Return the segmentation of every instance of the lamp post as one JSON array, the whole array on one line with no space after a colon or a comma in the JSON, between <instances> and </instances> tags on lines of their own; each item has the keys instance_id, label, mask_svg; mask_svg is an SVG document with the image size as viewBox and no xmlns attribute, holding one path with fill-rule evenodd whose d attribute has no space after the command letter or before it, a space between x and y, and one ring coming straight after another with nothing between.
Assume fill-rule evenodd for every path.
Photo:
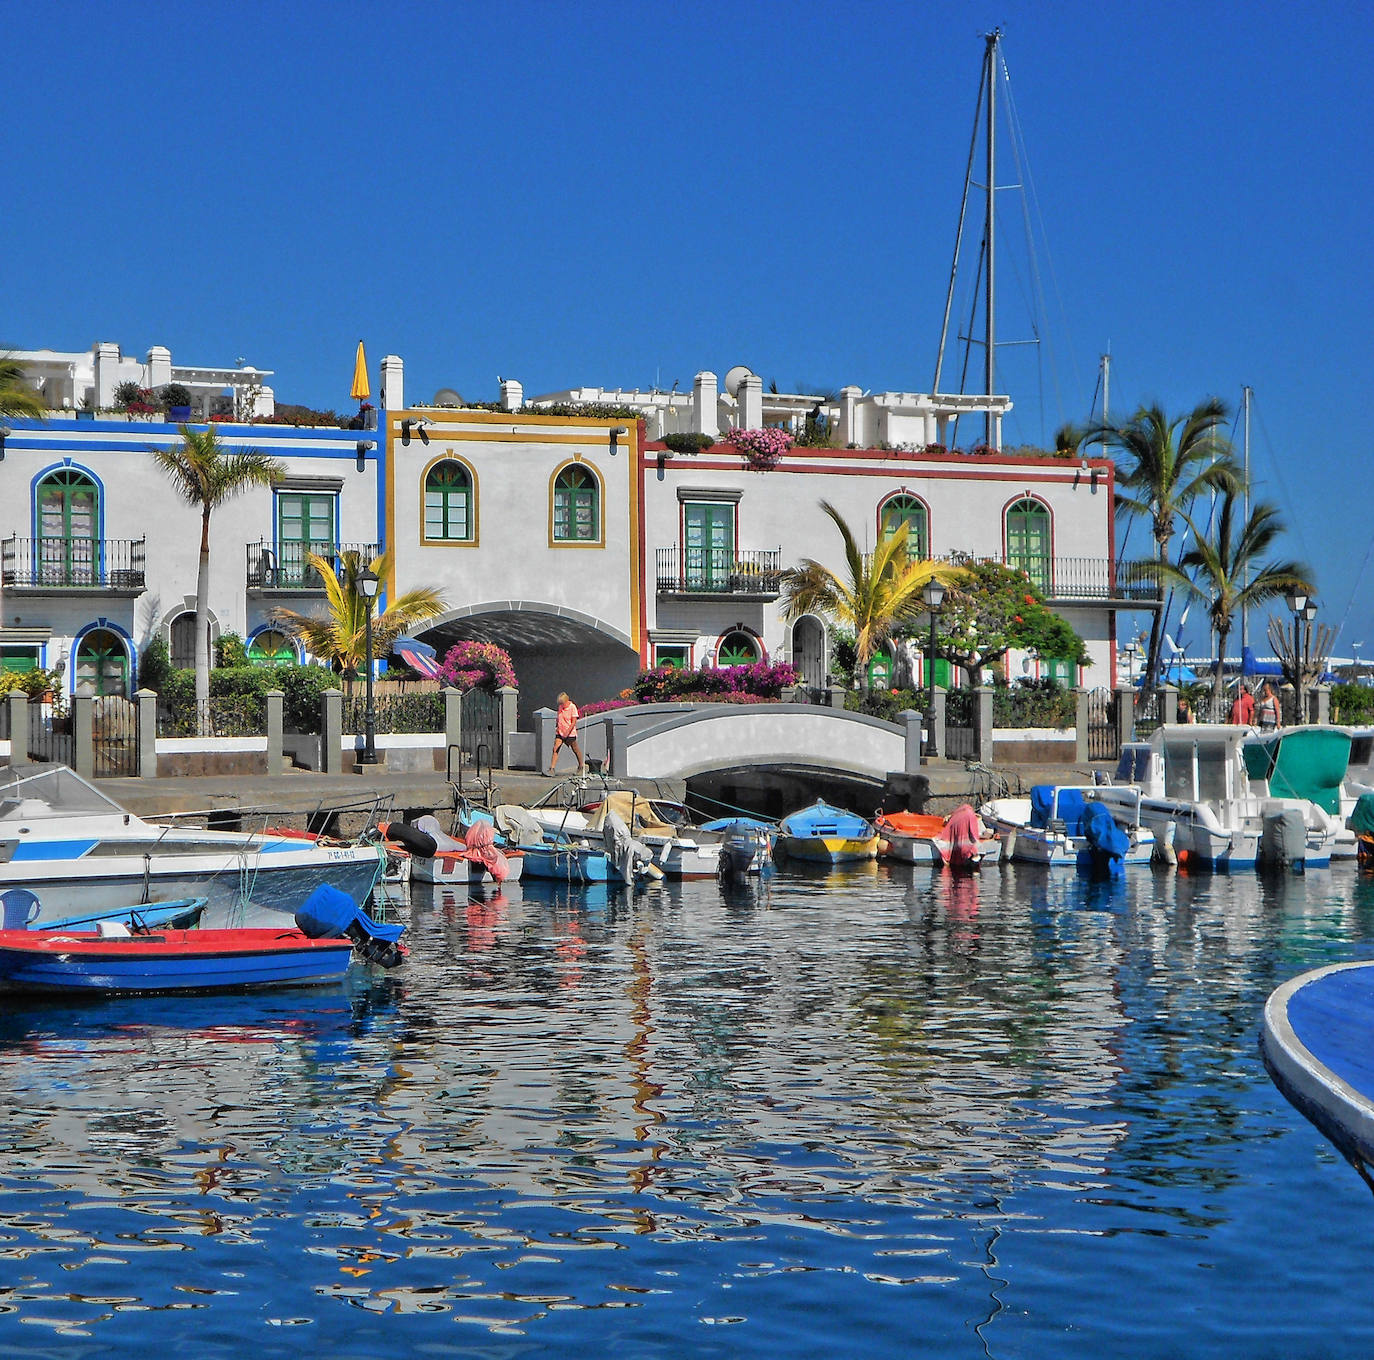
<instances>
[{"instance_id":1,"label":"lamp post","mask_svg":"<svg viewBox=\"0 0 1374 1360\"><path fill-rule=\"evenodd\" d=\"M1303 637L1303 644L1300 659L1301 666L1300 675L1305 671L1307 665L1310 661L1311 654L1312 625L1318 611L1316 602L1309 600L1302 612L1303 619L1306 625ZM1298 717L1298 722L1307 722L1307 716L1306 709L1300 705Z\"/></svg>"},{"instance_id":2,"label":"lamp post","mask_svg":"<svg viewBox=\"0 0 1374 1360\"><path fill-rule=\"evenodd\" d=\"M373 606L380 583L377 575L368 567L357 573L356 584L365 601L365 711L364 715L365 733L364 747L359 763L370 765L376 764L375 733L375 723L376 719L374 703L372 658L372 620Z\"/></svg>"},{"instance_id":3,"label":"lamp post","mask_svg":"<svg viewBox=\"0 0 1374 1360\"><path fill-rule=\"evenodd\" d=\"M927 653L927 665L929 669L929 695L927 715L930 737L928 744L928 756L936 756L933 718L935 706L935 674L936 616L944 598L945 586L933 577L922 587L922 596L930 617L929 647Z\"/></svg>"},{"instance_id":4,"label":"lamp post","mask_svg":"<svg viewBox=\"0 0 1374 1360\"><path fill-rule=\"evenodd\" d=\"M1296 719L1299 724L1302 720L1303 685L1302 680L1303 659L1302 654L1302 624L1308 601L1307 594L1295 587L1286 592L1285 601L1293 616L1294 622L1293 652L1294 660L1294 676L1296 707Z\"/></svg>"}]
</instances>

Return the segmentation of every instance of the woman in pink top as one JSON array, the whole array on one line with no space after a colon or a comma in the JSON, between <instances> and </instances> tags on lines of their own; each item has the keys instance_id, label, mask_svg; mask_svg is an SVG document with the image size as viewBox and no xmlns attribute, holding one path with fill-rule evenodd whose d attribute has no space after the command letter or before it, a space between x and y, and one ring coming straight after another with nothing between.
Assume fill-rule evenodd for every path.
<instances>
[{"instance_id":1,"label":"woman in pink top","mask_svg":"<svg viewBox=\"0 0 1374 1360\"><path fill-rule=\"evenodd\" d=\"M552 776L555 772L559 751L562 746L568 746L578 759L578 774L585 772L585 761L577 739L577 726L579 711L567 693L559 693L558 702L556 732L548 774Z\"/></svg>"}]
</instances>

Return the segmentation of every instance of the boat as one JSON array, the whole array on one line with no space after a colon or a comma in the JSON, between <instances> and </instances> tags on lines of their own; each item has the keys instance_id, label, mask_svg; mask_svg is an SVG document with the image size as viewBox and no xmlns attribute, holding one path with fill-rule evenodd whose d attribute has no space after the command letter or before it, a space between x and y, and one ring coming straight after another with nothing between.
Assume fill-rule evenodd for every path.
<instances>
[{"instance_id":1,"label":"boat","mask_svg":"<svg viewBox=\"0 0 1374 1360\"><path fill-rule=\"evenodd\" d=\"M1362 764L1353 769L1357 733L1348 728L1325 724L1314 724L1248 734L1242 748L1250 780L1266 782L1270 796L1309 800L1335 824L1330 849L1330 858L1355 858L1357 850L1355 833L1345 825L1365 787L1360 777L1368 778L1370 735L1361 734Z\"/></svg>"},{"instance_id":2,"label":"boat","mask_svg":"<svg viewBox=\"0 0 1374 1360\"><path fill-rule=\"evenodd\" d=\"M523 876L525 854L517 848L496 848L491 815L478 813L468 827L465 839L461 840L444 832L433 815L422 816L413 823L383 823L382 831L388 842L401 848L410 861L409 876L413 881L432 884L472 884L491 879L497 882L516 882ZM485 837L477 831L478 827L486 828Z\"/></svg>"},{"instance_id":3,"label":"boat","mask_svg":"<svg viewBox=\"0 0 1374 1360\"><path fill-rule=\"evenodd\" d=\"M1097 799L1101 789L1094 785L1034 785L1029 798L998 798L984 804L980 812L1006 842L1006 855L1010 860L1052 867L1067 867L1094 873L1112 872L1110 864L1149 864L1155 851L1155 837L1151 828L1142 822L1140 790L1123 790L1120 797L1109 802ZM1125 846L1115 841L1107 825L1088 813L1091 802L1101 801L1125 838Z\"/></svg>"},{"instance_id":4,"label":"boat","mask_svg":"<svg viewBox=\"0 0 1374 1360\"><path fill-rule=\"evenodd\" d=\"M231 832L146 820L131 813L65 765L0 768L0 893L16 887L34 892L42 902L37 924L81 913L198 896L208 898L203 925L270 924L293 914L318 886L327 884L346 892L356 906L366 903L380 872L384 853L378 845L340 843L278 832Z\"/></svg>"},{"instance_id":5,"label":"boat","mask_svg":"<svg viewBox=\"0 0 1374 1360\"><path fill-rule=\"evenodd\" d=\"M197 897L114 908L57 919L46 919L36 928L51 931L71 931L98 930L102 921L117 921L133 929L151 929L160 928L187 929L197 924L207 904L207 898ZM23 888L11 888L0 895L3 929L28 929L41 914L41 900L32 892Z\"/></svg>"},{"instance_id":6,"label":"boat","mask_svg":"<svg viewBox=\"0 0 1374 1360\"><path fill-rule=\"evenodd\" d=\"M1094 788L1092 796L1110 806L1120 819L1137 807L1142 824L1153 832L1160 856L1189 866L1221 871L1265 865L1300 869L1328 865L1336 821L1306 798L1273 797L1266 779L1253 779L1242 748L1252 733L1249 728L1224 724L1165 724L1144 740L1123 744L1115 782Z\"/></svg>"},{"instance_id":7,"label":"boat","mask_svg":"<svg viewBox=\"0 0 1374 1360\"><path fill-rule=\"evenodd\" d=\"M903 812L882 813L874 820L880 835L879 856L899 862L976 869L986 863L997 863L1002 855L1002 843L994 831L984 825L976 812L969 807L977 826L968 825L972 838L952 838L950 823L953 819L934 814ZM961 826L956 825L953 832L958 833Z\"/></svg>"},{"instance_id":8,"label":"boat","mask_svg":"<svg viewBox=\"0 0 1374 1360\"><path fill-rule=\"evenodd\" d=\"M610 787L604 779L601 800L585 806L562 805L551 800L573 796L587 788L586 779L568 780L526 811L548 834L563 838L601 839L607 810L616 812L634 837L652 850L654 862L667 878L712 878L720 870L721 838L706 828L693 826L687 809L682 804L663 799L645 797L632 790Z\"/></svg>"},{"instance_id":9,"label":"boat","mask_svg":"<svg viewBox=\"0 0 1374 1360\"><path fill-rule=\"evenodd\" d=\"M704 824L700 829L720 837L721 848L719 871L723 876L737 876L767 873L773 869L772 847L777 828L776 824L760 818L742 815L717 819Z\"/></svg>"},{"instance_id":10,"label":"boat","mask_svg":"<svg viewBox=\"0 0 1374 1360\"><path fill-rule=\"evenodd\" d=\"M339 979L355 959L392 968L405 956L399 942L404 926L375 921L340 891L323 884L313 891L295 914L292 928L177 929L146 926L134 911L132 924L113 918L97 920L95 929L0 929L0 991L91 994L134 994L195 992L325 983Z\"/></svg>"},{"instance_id":11,"label":"boat","mask_svg":"<svg viewBox=\"0 0 1374 1360\"><path fill-rule=\"evenodd\" d=\"M1269 996L1264 1009L1259 1046L1267 1069L1282 1094L1323 1132L1372 1185L1374 1164L1374 1078L1370 1069L1368 1036L1374 1024L1374 964L1365 960L1321 967L1283 983Z\"/></svg>"},{"instance_id":12,"label":"boat","mask_svg":"<svg viewBox=\"0 0 1374 1360\"><path fill-rule=\"evenodd\" d=\"M790 814L779 822L776 844L777 853L800 860L836 864L876 859L879 834L873 823L858 815L819 800L810 806Z\"/></svg>"}]
</instances>

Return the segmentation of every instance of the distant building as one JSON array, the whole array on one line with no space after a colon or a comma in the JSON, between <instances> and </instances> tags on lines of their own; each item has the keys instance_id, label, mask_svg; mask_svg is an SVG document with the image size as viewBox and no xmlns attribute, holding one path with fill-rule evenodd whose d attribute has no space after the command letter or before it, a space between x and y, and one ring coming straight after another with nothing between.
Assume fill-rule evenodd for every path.
<instances>
[{"instance_id":1,"label":"distant building","mask_svg":"<svg viewBox=\"0 0 1374 1360\"><path fill-rule=\"evenodd\" d=\"M235 368L174 365L170 351L164 346L152 346L143 360L124 355L118 343L100 341L88 351L67 353L49 350L8 351L6 356L22 365L24 375L52 411L112 412L116 405L116 390L127 381L156 393L172 382L186 387L191 395L191 420L203 421L218 413L245 418L272 416L275 409L273 390L264 383L273 373L237 361Z\"/></svg>"}]
</instances>

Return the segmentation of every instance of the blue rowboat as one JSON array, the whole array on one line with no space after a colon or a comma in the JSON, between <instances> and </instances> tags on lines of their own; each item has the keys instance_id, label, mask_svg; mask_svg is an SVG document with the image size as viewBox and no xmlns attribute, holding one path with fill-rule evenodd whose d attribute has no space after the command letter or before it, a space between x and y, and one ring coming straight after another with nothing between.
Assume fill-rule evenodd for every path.
<instances>
[{"instance_id":1,"label":"blue rowboat","mask_svg":"<svg viewBox=\"0 0 1374 1360\"><path fill-rule=\"evenodd\" d=\"M1374 962L1353 962L1325 967L1301 975L1276 988L1266 1003L1260 1041L1264 1062L1279 1089L1369 1180L1374 1166L1374 1058L1368 1038L1374 1025Z\"/></svg>"},{"instance_id":2,"label":"blue rowboat","mask_svg":"<svg viewBox=\"0 0 1374 1360\"><path fill-rule=\"evenodd\" d=\"M0 931L0 987L21 992L84 994L134 994L193 992L326 983L341 979L353 959L354 941L348 938L314 938L297 929L257 929L225 930L171 930L107 933L83 931Z\"/></svg>"},{"instance_id":3,"label":"blue rowboat","mask_svg":"<svg viewBox=\"0 0 1374 1360\"><path fill-rule=\"evenodd\" d=\"M201 896L108 909L59 919L36 921L42 908L36 896L22 889L11 889L0 897L5 909L5 928L23 929L30 920L37 922L29 928L46 931L99 931L101 921L119 922L130 929L150 930L163 928L186 929L195 925L206 907L209 898ZM31 900L25 903L19 894Z\"/></svg>"},{"instance_id":4,"label":"blue rowboat","mask_svg":"<svg viewBox=\"0 0 1374 1360\"><path fill-rule=\"evenodd\" d=\"M611 876L610 861L604 852L579 843L546 841L538 844L523 843L519 846L524 858L523 878L579 883L594 883L607 882Z\"/></svg>"},{"instance_id":5,"label":"blue rowboat","mask_svg":"<svg viewBox=\"0 0 1374 1360\"><path fill-rule=\"evenodd\" d=\"M865 818L819 800L811 806L790 814L779 823L776 844L778 853L801 860L835 864L876 859L879 836L876 827Z\"/></svg>"}]
</instances>

